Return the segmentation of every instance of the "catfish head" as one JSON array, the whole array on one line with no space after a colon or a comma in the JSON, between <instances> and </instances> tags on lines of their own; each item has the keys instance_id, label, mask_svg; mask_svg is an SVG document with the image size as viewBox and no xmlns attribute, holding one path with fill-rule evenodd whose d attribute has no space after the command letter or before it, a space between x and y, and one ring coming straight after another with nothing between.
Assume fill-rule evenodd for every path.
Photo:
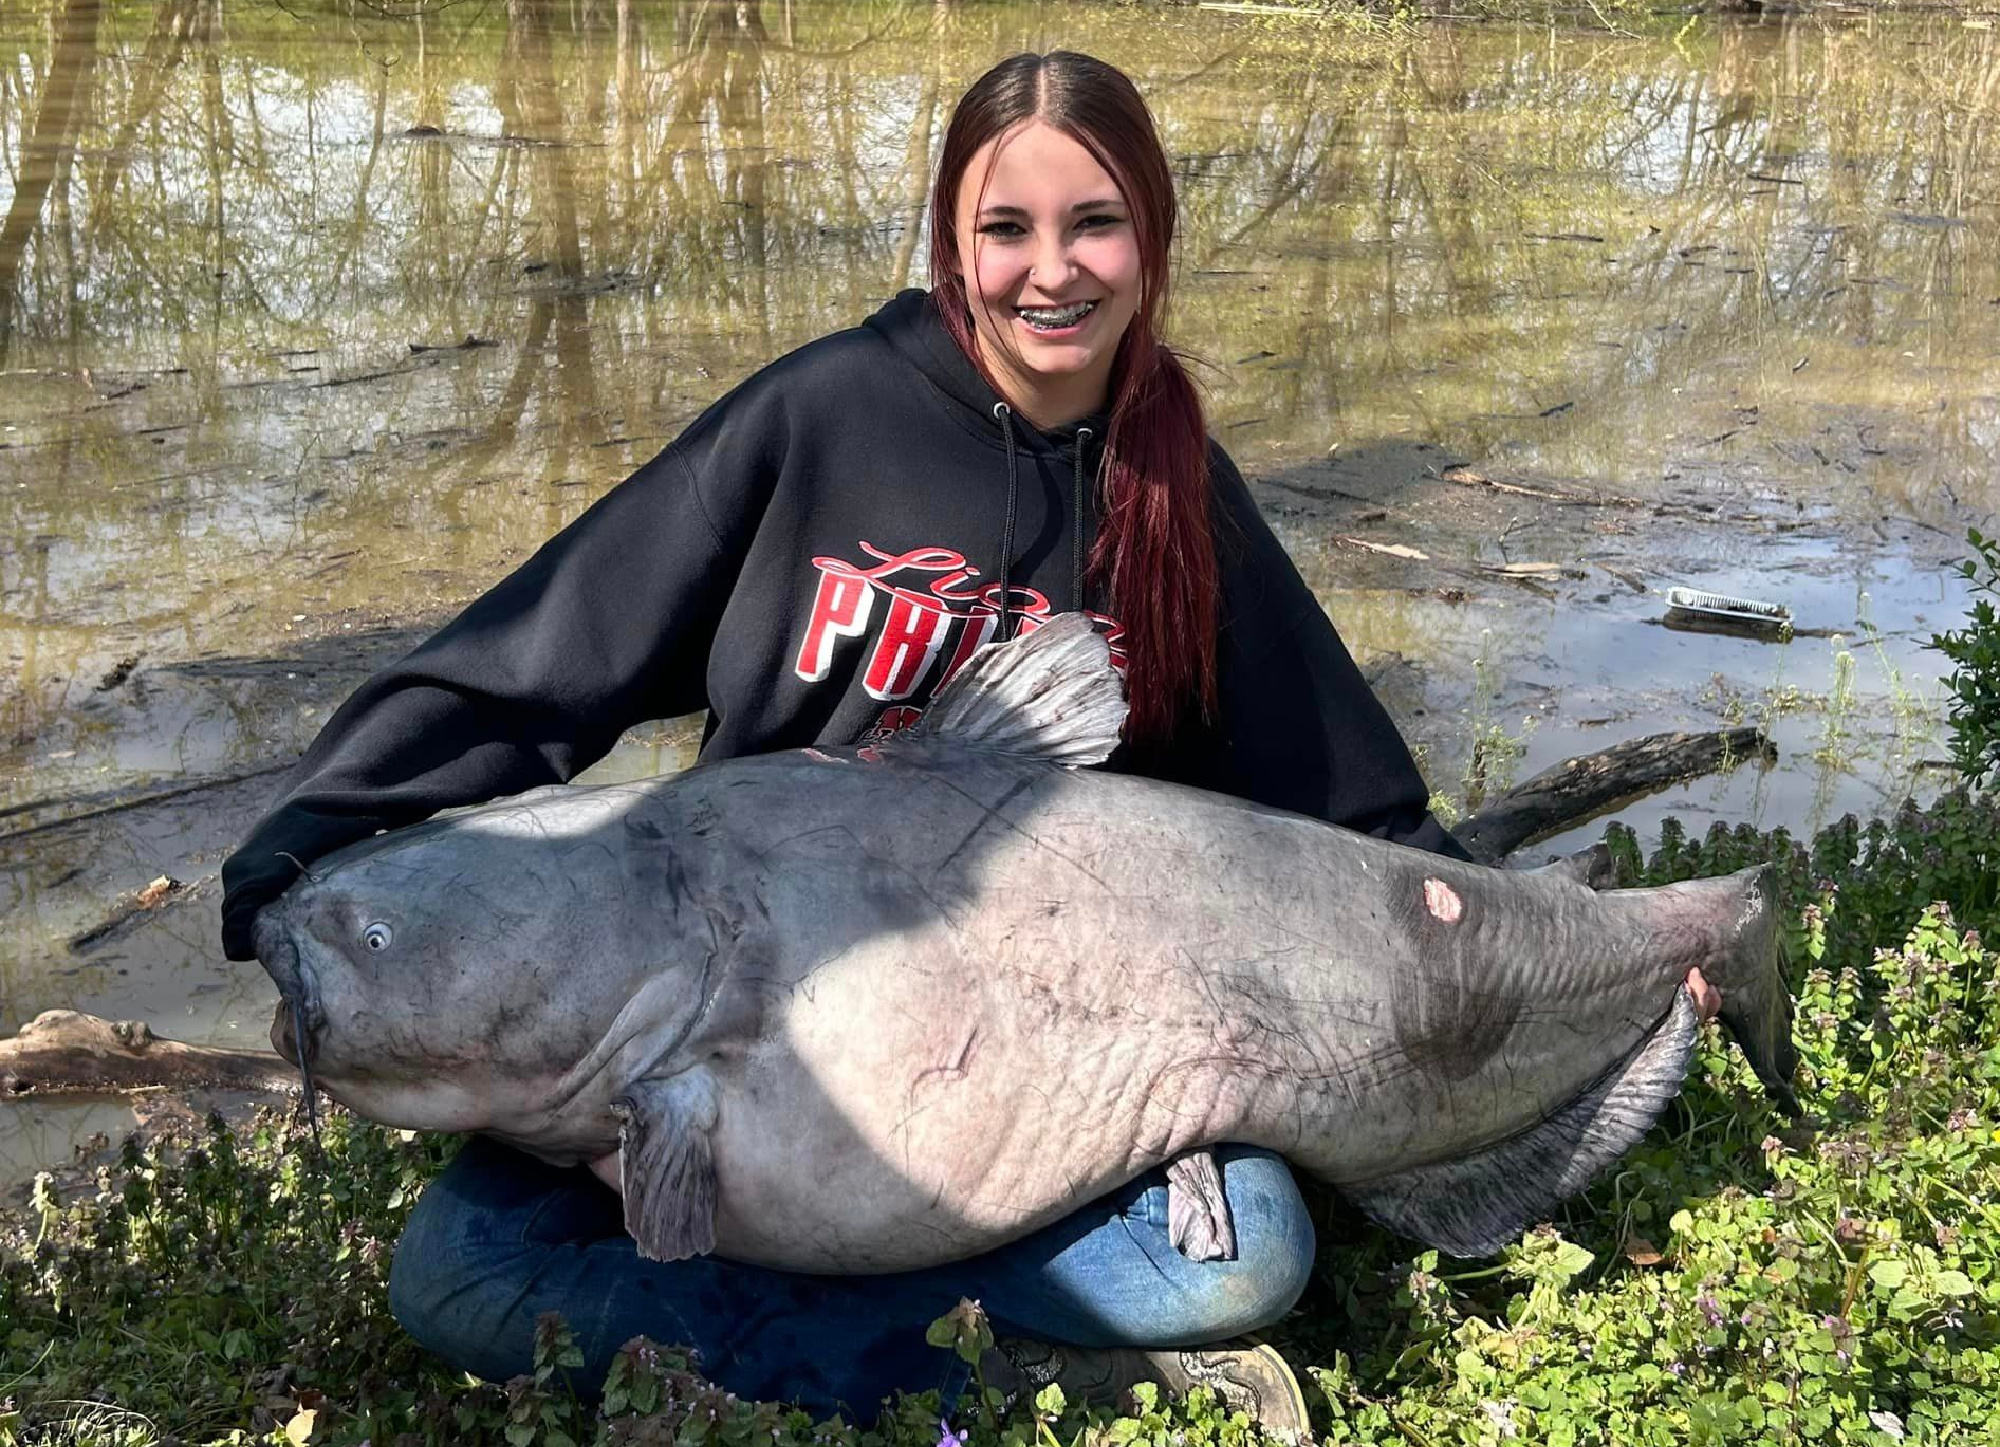
<instances>
[{"instance_id":1,"label":"catfish head","mask_svg":"<svg viewBox=\"0 0 2000 1447\"><path fill-rule=\"evenodd\" d=\"M632 829L632 799L615 788L570 790L529 810L510 801L377 837L328 856L258 917L254 934L257 956L280 990L272 1044L336 1100L379 1123L409 1128L489 1131L557 1157L583 1158L615 1143L617 1126L607 1103L622 1078L670 1049L700 1015L708 994L707 918L682 899L686 887L664 828Z\"/></svg>"}]
</instances>

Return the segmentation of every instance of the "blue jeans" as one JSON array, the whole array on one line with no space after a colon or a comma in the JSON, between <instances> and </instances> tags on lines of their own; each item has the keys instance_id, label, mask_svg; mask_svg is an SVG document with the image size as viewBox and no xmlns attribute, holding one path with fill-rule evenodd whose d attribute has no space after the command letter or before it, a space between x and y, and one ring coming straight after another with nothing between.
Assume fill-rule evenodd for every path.
<instances>
[{"instance_id":1,"label":"blue jeans","mask_svg":"<svg viewBox=\"0 0 2000 1447\"><path fill-rule=\"evenodd\" d=\"M1282 1159L1257 1149L1217 1148L1239 1248L1235 1260L1195 1263L1168 1242L1165 1175L1155 1171L1038 1232L979 1257L918 1271L874 1276L814 1276L707 1258L665 1264L643 1260L623 1229L621 1201L586 1170L552 1168L490 1140L474 1139L425 1193L413 1211L393 1261L389 1296L395 1316L420 1343L456 1366L497 1382L530 1370L535 1319L559 1311L571 1327L587 1364L572 1379L596 1391L619 1348L635 1335L698 1350L704 1375L746 1399L796 1402L821 1417L842 1409L865 1423L894 1389L958 1391L965 1371L952 1354L925 1344L924 1328L966 1296L982 1302L997 1332L1078 1346L1184 1347L1209 1343L1269 1325L1290 1310L1309 1279L1316 1249L1310 1215Z\"/></svg>"}]
</instances>

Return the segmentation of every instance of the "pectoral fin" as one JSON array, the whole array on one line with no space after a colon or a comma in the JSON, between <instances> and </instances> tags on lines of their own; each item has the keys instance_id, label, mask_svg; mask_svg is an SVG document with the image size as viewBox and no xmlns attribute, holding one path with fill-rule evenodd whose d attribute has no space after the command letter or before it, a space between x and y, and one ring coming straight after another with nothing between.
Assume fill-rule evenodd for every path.
<instances>
[{"instance_id":1,"label":"pectoral fin","mask_svg":"<svg viewBox=\"0 0 2000 1447\"><path fill-rule=\"evenodd\" d=\"M696 1067L671 1076L634 1081L610 1107L620 1122L621 1173L626 1227L644 1258L671 1262L706 1253L714 1248L717 1188L709 1134L717 1120L717 1097L714 1079L705 1068Z\"/></svg>"},{"instance_id":2,"label":"pectoral fin","mask_svg":"<svg viewBox=\"0 0 2000 1447\"><path fill-rule=\"evenodd\" d=\"M1236 1250L1232 1219L1225 1195L1222 1176L1210 1150L1204 1149L1186 1153L1167 1164L1169 1238L1174 1247L1190 1260L1201 1261L1235 1258Z\"/></svg>"}]
</instances>

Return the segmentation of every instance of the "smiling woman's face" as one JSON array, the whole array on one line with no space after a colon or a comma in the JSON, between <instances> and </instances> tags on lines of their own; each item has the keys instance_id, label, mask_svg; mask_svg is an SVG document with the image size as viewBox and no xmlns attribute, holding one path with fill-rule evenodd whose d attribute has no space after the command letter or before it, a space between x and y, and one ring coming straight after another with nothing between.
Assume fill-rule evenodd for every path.
<instances>
[{"instance_id":1,"label":"smiling woman's face","mask_svg":"<svg viewBox=\"0 0 2000 1447\"><path fill-rule=\"evenodd\" d=\"M981 357L1010 403L1034 424L1050 428L1104 407L1116 349L1140 302L1141 258L1129 210L1112 177L1081 144L1040 120L1032 120L982 147L967 166L957 199L958 257Z\"/></svg>"}]
</instances>

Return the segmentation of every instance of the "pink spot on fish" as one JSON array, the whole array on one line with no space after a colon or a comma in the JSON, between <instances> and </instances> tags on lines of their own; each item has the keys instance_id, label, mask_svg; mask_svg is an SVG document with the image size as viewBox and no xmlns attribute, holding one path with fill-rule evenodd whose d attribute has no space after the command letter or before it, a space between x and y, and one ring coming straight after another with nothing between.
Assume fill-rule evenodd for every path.
<instances>
[{"instance_id":1,"label":"pink spot on fish","mask_svg":"<svg viewBox=\"0 0 2000 1447\"><path fill-rule=\"evenodd\" d=\"M802 750L805 755L818 761L832 763L840 763L845 761L813 747L808 747Z\"/></svg>"},{"instance_id":2,"label":"pink spot on fish","mask_svg":"<svg viewBox=\"0 0 2000 1447\"><path fill-rule=\"evenodd\" d=\"M1426 908L1433 917L1445 924L1457 924L1462 917L1464 906L1461 898L1452 888L1439 879L1429 878L1424 881L1424 897Z\"/></svg>"}]
</instances>

